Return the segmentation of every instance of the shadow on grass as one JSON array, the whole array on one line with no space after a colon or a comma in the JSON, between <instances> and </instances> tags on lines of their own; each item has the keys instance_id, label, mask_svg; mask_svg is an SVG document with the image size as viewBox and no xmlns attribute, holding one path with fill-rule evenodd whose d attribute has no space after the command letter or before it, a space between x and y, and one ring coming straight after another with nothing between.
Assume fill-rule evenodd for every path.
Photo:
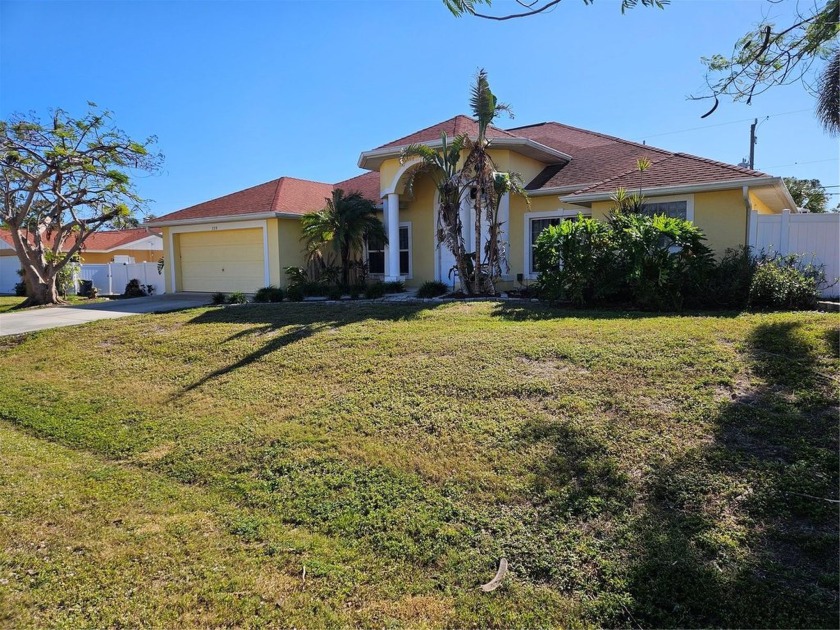
<instances>
[{"instance_id":1,"label":"shadow on grass","mask_svg":"<svg viewBox=\"0 0 840 630\"><path fill-rule=\"evenodd\" d=\"M298 304L269 304L263 305L251 304L204 311L186 323L190 325L227 324L249 326L226 338L224 343L250 336L268 335L278 329L293 327L287 332L269 338L261 347L232 363L211 372L183 389L181 393L192 391L215 379L250 365L269 354L311 337L319 332L365 321L397 321L414 319L419 312L438 307L427 303L388 303L342 304L302 303Z\"/></svg>"},{"instance_id":2,"label":"shadow on grass","mask_svg":"<svg viewBox=\"0 0 840 630\"><path fill-rule=\"evenodd\" d=\"M804 340L798 323L760 324L749 337L747 351L756 383L740 392L720 410L712 442L662 466L652 477L644 514L634 524L635 551L628 586L635 603L635 618L645 626L686 627L836 627L838 615L838 474L838 424L833 389L821 372L813 346Z\"/></svg>"},{"instance_id":3,"label":"shadow on grass","mask_svg":"<svg viewBox=\"0 0 840 630\"><path fill-rule=\"evenodd\" d=\"M528 421L516 440L523 445L543 445L545 454L531 463L530 499L536 514L525 528L508 530L499 544L509 554L512 570L533 581L587 594L585 601L591 620L601 626L684 627L836 627L838 612L838 431L835 382L825 371L822 357L835 355L836 332L818 336L798 322L762 323L748 337L744 351L752 382L738 381L732 400L722 403L712 421L710 441L656 465L647 478L635 483L621 468L600 434L576 422Z\"/></svg>"}]
</instances>

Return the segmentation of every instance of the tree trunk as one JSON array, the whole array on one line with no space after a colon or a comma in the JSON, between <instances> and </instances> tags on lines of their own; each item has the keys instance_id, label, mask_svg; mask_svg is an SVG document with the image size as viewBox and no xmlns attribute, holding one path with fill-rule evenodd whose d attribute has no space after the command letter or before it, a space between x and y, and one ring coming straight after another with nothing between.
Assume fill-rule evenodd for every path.
<instances>
[{"instance_id":1,"label":"tree trunk","mask_svg":"<svg viewBox=\"0 0 840 630\"><path fill-rule=\"evenodd\" d=\"M56 275L47 276L42 280L38 275L28 268L25 268L24 280L26 285L27 293L27 299L19 306L22 308L31 306L35 306L66 303L59 295L56 285Z\"/></svg>"}]
</instances>

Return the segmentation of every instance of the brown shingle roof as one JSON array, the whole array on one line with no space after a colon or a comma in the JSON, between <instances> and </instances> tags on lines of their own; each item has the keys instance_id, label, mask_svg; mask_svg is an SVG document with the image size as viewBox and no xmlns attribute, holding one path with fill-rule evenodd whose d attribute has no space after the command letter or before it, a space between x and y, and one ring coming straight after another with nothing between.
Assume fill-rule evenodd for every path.
<instances>
[{"instance_id":1,"label":"brown shingle roof","mask_svg":"<svg viewBox=\"0 0 840 630\"><path fill-rule=\"evenodd\" d=\"M654 171L653 167L643 176L644 187L655 187L673 185L686 185L750 177L765 177L764 173L695 156L673 152L554 122L548 122L511 129L512 133L531 139L571 155L572 159L567 165L550 165L525 187L532 191L549 188L576 188L590 192L611 192L620 186L628 188L639 186L639 175L636 166L637 159L646 158L656 165L663 163Z\"/></svg>"},{"instance_id":2,"label":"brown shingle roof","mask_svg":"<svg viewBox=\"0 0 840 630\"><path fill-rule=\"evenodd\" d=\"M443 131L450 138L463 134L476 138L478 132L478 123L473 119L464 115L459 115L383 145L376 149L383 149L439 140ZM518 135L490 125L485 133L488 138L505 137L514 138Z\"/></svg>"},{"instance_id":3,"label":"brown shingle roof","mask_svg":"<svg viewBox=\"0 0 840 630\"><path fill-rule=\"evenodd\" d=\"M630 170L580 190L575 194L612 193L618 188L627 189L641 187L645 189L716 182L754 177L766 177L764 173L699 157L679 153L661 157L652 163L646 172L640 173L635 166Z\"/></svg>"},{"instance_id":4,"label":"brown shingle roof","mask_svg":"<svg viewBox=\"0 0 840 630\"><path fill-rule=\"evenodd\" d=\"M548 122L506 130L490 126L487 132L489 138L520 138L529 139L572 156L571 162L550 164L525 187L532 192L558 188L589 193L612 192L618 187L635 188L641 182L636 166L637 160L644 157L654 164L641 180L645 188L704 183L753 177L764 177L763 173L694 156L673 152L554 122ZM161 222L278 212L300 215L323 208L325 201L336 187L349 192L357 191L376 203L380 200L379 173L373 171L333 184L284 177L171 213L155 220ZM478 135L477 122L468 116L459 115L376 148L385 149L416 143L438 141L442 131L451 137L461 134Z\"/></svg>"},{"instance_id":5,"label":"brown shingle roof","mask_svg":"<svg viewBox=\"0 0 840 630\"><path fill-rule=\"evenodd\" d=\"M347 193L358 192L362 194L365 198L378 204L380 201L380 180L378 172L371 171L335 184L334 188L340 188Z\"/></svg>"}]
</instances>

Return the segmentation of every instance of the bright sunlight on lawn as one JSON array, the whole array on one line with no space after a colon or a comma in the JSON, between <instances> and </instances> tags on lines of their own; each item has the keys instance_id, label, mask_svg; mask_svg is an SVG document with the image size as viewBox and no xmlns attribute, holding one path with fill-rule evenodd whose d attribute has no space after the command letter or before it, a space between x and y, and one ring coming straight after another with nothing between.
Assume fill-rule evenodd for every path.
<instances>
[{"instance_id":1,"label":"bright sunlight on lawn","mask_svg":"<svg viewBox=\"0 0 840 630\"><path fill-rule=\"evenodd\" d=\"M422 304L256 305L141 316L0 341L0 626L206 625L525 626L837 626L838 485L838 315L815 314L663 316L614 312L562 311L487 303ZM504 555L512 568L500 589L487 595L476 588L491 578Z\"/></svg>"}]
</instances>

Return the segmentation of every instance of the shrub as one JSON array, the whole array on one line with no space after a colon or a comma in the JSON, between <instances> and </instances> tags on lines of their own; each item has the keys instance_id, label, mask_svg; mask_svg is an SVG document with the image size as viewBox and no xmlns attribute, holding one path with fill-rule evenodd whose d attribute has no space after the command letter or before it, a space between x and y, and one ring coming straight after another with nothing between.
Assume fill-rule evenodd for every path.
<instances>
[{"instance_id":1,"label":"shrub","mask_svg":"<svg viewBox=\"0 0 840 630\"><path fill-rule=\"evenodd\" d=\"M270 285L256 291L254 298L254 301L260 303L273 303L282 302L284 297L283 289Z\"/></svg>"},{"instance_id":2,"label":"shrub","mask_svg":"<svg viewBox=\"0 0 840 630\"><path fill-rule=\"evenodd\" d=\"M226 300L226 295L222 292L216 292L211 296L212 304L215 305L220 305L225 304Z\"/></svg>"},{"instance_id":3,"label":"shrub","mask_svg":"<svg viewBox=\"0 0 840 630\"><path fill-rule=\"evenodd\" d=\"M619 277L627 281L629 292L634 304L644 309L657 310L681 310L687 296L698 296L702 294L714 268L713 252L702 242L706 239L701 230L689 221L662 215L650 216L635 214L626 214L618 212L611 215L608 221L614 242Z\"/></svg>"},{"instance_id":4,"label":"shrub","mask_svg":"<svg viewBox=\"0 0 840 630\"><path fill-rule=\"evenodd\" d=\"M757 262L749 248L741 246L735 249L727 249L723 257L713 270L703 296L701 306L742 309L747 306L750 288L755 271L757 267Z\"/></svg>"},{"instance_id":5,"label":"shrub","mask_svg":"<svg viewBox=\"0 0 840 630\"><path fill-rule=\"evenodd\" d=\"M130 280L127 284L124 291L124 296L128 298L137 297L142 297L148 295L144 289L141 285L139 279L134 278Z\"/></svg>"},{"instance_id":6,"label":"shrub","mask_svg":"<svg viewBox=\"0 0 840 630\"><path fill-rule=\"evenodd\" d=\"M300 288L305 296L310 297L324 297L329 295L330 285L324 282L307 281L295 286Z\"/></svg>"},{"instance_id":7,"label":"shrub","mask_svg":"<svg viewBox=\"0 0 840 630\"><path fill-rule=\"evenodd\" d=\"M290 301L297 302L303 301L305 296L303 291L301 287L297 285L290 285L286 291L286 295Z\"/></svg>"},{"instance_id":8,"label":"shrub","mask_svg":"<svg viewBox=\"0 0 840 630\"><path fill-rule=\"evenodd\" d=\"M248 300L243 292L233 292L228 296L227 300L228 304L245 304Z\"/></svg>"},{"instance_id":9,"label":"shrub","mask_svg":"<svg viewBox=\"0 0 840 630\"><path fill-rule=\"evenodd\" d=\"M14 291L16 296L21 297L26 297L27 293L27 290L25 281L21 281L16 283L14 287Z\"/></svg>"},{"instance_id":10,"label":"shrub","mask_svg":"<svg viewBox=\"0 0 840 630\"><path fill-rule=\"evenodd\" d=\"M327 296L329 300L335 300L337 301L342 299L344 293L342 286L333 286L329 287L328 291Z\"/></svg>"},{"instance_id":11,"label":"shrub","mask_svg":"<svg viewBox=\"0 0 840 630\"><path fill-rule=\"evenodd\" d=\"M382 283L384 293L389 294L405 292L405 287L403 281L391 281Z\"/></svg>"},{"instance_id":12,"label":"shrub","mask_svg":"<svg viewBox=\"0 0 840 630\"><path fill-rule=\"evenodd\" d=\"M308 281L306 270L304 268L292 266L283 267L288 280L288 286L298 286Z\"/></svg>"},{"instance_id":13,"label":"shrub","mask_svg":"<svg viewBox=\"0 0 840 630\"><path fill-rule=\"evenodd\" d=\"M364 292L365 298L370 299L375 299L383 297L385 293L384 283L380 282L375 282L370 284L366 287Z\"/></svg>"},{"instance_id":14,"label":"shrub","mask_svg":"<svg viewBox=\"0 0 840 630\"><path fill-rule=\"evenodd\" d=\"M759 310L774 309L806 310L815 308L819 295L819 287L825 280L823 270L810 264L803 264L801 257L796 255L765 257L759 259L750 285L748 303L750 308Z\"/></svg>"},{"instance_id":15,"label":"shrub","mask_svg":"<svg viewBox=\"0 0 840 630\"><path fill-rule=\"evenodd\" d=\"M422 298L433 298L448 293L448 286L442 282L436 281L427 281L418 290L417 297Z\"/></svg>"},{"instance_id":16,"label":"shrub","mask_svg":"<svg viewBox=\"0 0 840 630\"><path fill-rule=\"evenodd\" d=\"M351 300L357 300L364 291L365 287L355 284L350 286L348 290Z\"/></svg>"},{"instance_id":17,"label":"shrub","mask_svg":"<svg viewBox=\"0 0 840 630\"><path fill-rule=\"evenodd\" d=\"M549 300L568 299L578 305L590 303L609 296L616 279L614 266L615 258L613 251L610 227L606 224L596 220L579 217L574 221L565 221L556 226L551 226L542 232L537 240L535 256L537 269L540 273L538 284L541 296Z\"/></svg>"}]
</instances>

